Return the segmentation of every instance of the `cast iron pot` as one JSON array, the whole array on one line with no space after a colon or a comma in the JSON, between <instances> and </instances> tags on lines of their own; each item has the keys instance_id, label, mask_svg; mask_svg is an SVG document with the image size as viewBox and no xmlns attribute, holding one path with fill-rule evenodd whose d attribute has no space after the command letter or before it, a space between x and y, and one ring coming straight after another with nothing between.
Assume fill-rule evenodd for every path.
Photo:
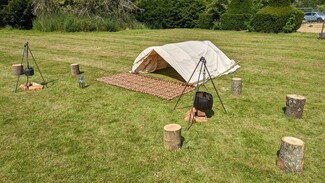
<instances>
[{"instance_id":1,"label":"cast iron pot","mask_svg":"<svg viewBox=\"0 0 325 183\"><path fill-rule=\"evenodd\" d=\"M34 69L31 67L27 67L24 72L26 76L30 76L34 75Z\"/></svg>"},{"instance_id":2,"label":"cast iron pot","mask_svg":"<svg viewBox=\"0 0 325 183\"><path fill-rule=\"evenodd\" d=\"M198 93L197 91L195 95L194 106L195 108L201 111L205 111L213 109L212 108L213 102L213 98L211 94L206 92L198 91Z\"/></svg>"}]
</instances>

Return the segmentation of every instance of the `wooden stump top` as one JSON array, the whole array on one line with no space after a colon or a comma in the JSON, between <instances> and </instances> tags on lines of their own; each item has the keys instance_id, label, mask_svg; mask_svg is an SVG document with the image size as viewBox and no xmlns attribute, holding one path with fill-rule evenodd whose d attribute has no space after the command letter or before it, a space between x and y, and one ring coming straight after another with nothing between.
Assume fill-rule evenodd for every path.
<instances>
[{"instance_id":1,"label":"wooden stump top","mask_svg":"<svg viewBox=\"0 0 325 183\"><path fill-rule=\"evenodd\" d=\"M165 131L177 131L181 129L181 126L177 124L167 124L169 125L165 125L164 128Z\"/></svg>"},{"instance_id":2,"label":"wooden stump top","mask_svg":"<svg viewBox=\"0 0 325 183\"><path fill-rule=\"evenodd\" d=\"M304 142L301 140L297 138L288 136L289 137L284 137L283 136L282 141L295 146L304 146Z\"/></svg>"},{"instance_id":3,"label":"wooden stump top","mask_svg":"<svg viewBox=\"0 0 325 183\"><path fill-rule=\"evenodd\" d=\"M239 78L232 78L232 80L237 81L241 81L243 79Z\"/></svg>"},{"instance_id":4,"label":"wooden stump top","mask_svg":"<svg viewBox=\"0 0 325 183\"><path fill-rule=\"evenodd\" d=\"M299 100L306 100L306 97L299 95L294 94L290 94L286 96L289 98L291 98Z\"/></svg>"},{"instance_id":5,"label":"wooden stump top","mask_svg":"<svg viewBox=\"0 0 325 183\"><path fill-rule=\"evenodd\" d=\"M73 63L75 64L71 64L71 66L78 66L80 64L77 63Z\"/></svg>"}]
</instances>

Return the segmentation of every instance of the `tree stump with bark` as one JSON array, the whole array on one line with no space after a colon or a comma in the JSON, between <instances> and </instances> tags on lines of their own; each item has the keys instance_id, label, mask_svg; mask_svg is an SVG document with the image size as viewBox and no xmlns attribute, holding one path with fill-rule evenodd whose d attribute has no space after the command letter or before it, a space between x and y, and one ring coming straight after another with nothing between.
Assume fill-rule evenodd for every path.
<instances>
[{"instance_id":1,"label":"tree stump with bark","mask_svg":"<svg viewBox=\"0 0 325 183\"><path fill-rule=\"evenodd\" d=\"M301 140L297 138L293 137L283 137L281 140L281 144L277 160L277 166L284 171L289 172L298 173L302 173L303 171L304 157L304 142Z\"/></svg>"},{"instance_id":2,"label":"tree stump with bark","mask_svg":"<svg viewBox=\"0 0 325 183\"><path fill-rule=\"evenodd\" d=\"M13 65L12 66L12 72L13 74L19 76L17 75L21 75L24 74L23 67L23 65L21 64L15 64Z\"/></svg>"},{"instance_id":3,"label":"tree stump with bark","mask_svg":"<svg viewBox=\"0 0 325 183\"><path fill-rule=\"evenodd\" d=\"M240 78L232 78L231 85L231 91L232 95L241 95L242 91L242 79Z\"/></svg>"},{"instance_id":4,"label":"tree stump with bark","mask_svg":"<svg viewBox=\"0 0 325 183\"><path fill-rule=\"evenodd\" d=\"M164 126L164 147L169 150L175 150L179 148L181 148L181 126L177 124L169 124Z\"/></svg>"},{"instance_id":5,"label":"tree stump with bark","mask_svg":"<svg viewBox=\"0 0 325 183\"><path fill-rule=\"evenodd\" d=\"M286 105L285 114L287 117L294 118L302 118L304 106L305 105L306 97L298 95L292 94L286 96Z\"/></svg>"},{"instance_id":6,"label":"tree stump with bark","mask_svg":"<svg viewBox=\"0 0 325 183\"><path fill-rule=\"evenodd\" d=\"M80 74L79 65L80 64L71 64L71 74L74 75L79 75Z\"/></svg>"}]
</instances>

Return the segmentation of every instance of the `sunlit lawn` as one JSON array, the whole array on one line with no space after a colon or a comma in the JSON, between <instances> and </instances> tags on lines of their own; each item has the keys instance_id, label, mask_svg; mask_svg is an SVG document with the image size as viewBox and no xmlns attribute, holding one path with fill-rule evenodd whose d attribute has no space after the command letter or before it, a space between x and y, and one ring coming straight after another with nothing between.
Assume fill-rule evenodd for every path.
<instances>
[{"instance_id":1,"label":"sunlit lawn","mask_svg":"<svg viewBox=\"0 0 325 183\"><path fill-rule=\"evenodd\" d=\"M30 31L16 31L0 30L0 164L0 182L325 182L325 142L324 124L325 118L325 40L319 40L316 33L268 34L228 31L217 31L190 29L174 29L170 30L131 30L112 33L105 32L83 33L45 33ZM181 131L185 140L182 148L174 152L166 151L163 146L163 126L170 123L176 123L185 128L184 114L192 103L192 93L185 94L177 109L173 110L177 99L167 101L154 96L135 92L97 82L96 78L129 71L136 56L147 47L188 40L210 40L230 58L240 63L241 68L234 73L214 79L216 85L228 113L224 114L210 83L206 86L214 96L214 114L207 123L194 124L189 131ZM27 40L48 85L43 91L14 93L17 78L11 74L11 64L20 63L23 51L23 45ZM275 166L276 153L280 146L280 139L284 136L292 136L302 139L305 143L305 162L303 174L299 175L284 173ZM299 94L307 97L303 119L287 119L284 115L282 109L285 105L286 94ZM70 75L71 63L79 63L85 77L87 88L78 89L77 77ZM230 82L232 77L239 77L243 79L243 94L238 98L230 95ZM37 71L30 79L36 82L42 81ZM150 74L150 76L171 79L165 76ZM20 83L27 79L21 76Z\"/></svg>"}]
</instances>

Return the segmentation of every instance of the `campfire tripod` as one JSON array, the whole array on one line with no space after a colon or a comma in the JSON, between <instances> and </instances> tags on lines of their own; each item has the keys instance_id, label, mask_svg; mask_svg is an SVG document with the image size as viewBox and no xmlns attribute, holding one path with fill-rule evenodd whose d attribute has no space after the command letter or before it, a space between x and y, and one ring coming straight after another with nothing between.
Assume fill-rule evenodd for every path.
<instances>
[{"instance_id":1,"label":"campfire tripod","mask_svg":"<svg viewBox=\"0 0 325 183\"><path fill-rule=\"evenodd\" d=\"M34 74L34 69L29 65L28 56L28 52L30 53L37 68L37 69L41 76L43 81L41 84L47 86L47 83L45 81L43 76L35 59L29 47L28 43L27 41L24 45L24 49L22 58L20 63L22 66L24 58L26 59L26 64L27 66L25 70L24 69L24 73L26 76L26 86L29 80L29 76L35 75ZM20 75L18 75L18 79L17 79L15 92L17 92L18 85L20 77Z\"/></svg>"},{"instance_id":2,"label":"campfire tripod","mask_svg":"<svg viewBox=\"0 0 325 183\"><path fill-rule=\"evenodd\" d=\"M176 103L174 107L174 111L175 110L186 89L189 85L189 83L191 80L195 72L199 66L200 64L200 69L196 87L193 99L193 102L192 107L190 113L190 119L187 129L186 127L187 131L191 126L193 122L193 118L192 115L195 101L196 93L198 92L200 85L200 81L201 73L203 73L203 80L202 84L205 86L204 84L206 79L205 76L207 72L209 77L208 80L211 80L213 87L223 108L224 112L227 113L220 96L212 79L208 69L206 65L206 61L204 57L201 57L199 61L189 79L181 94Z\"/></svg>"}]
</instances>

